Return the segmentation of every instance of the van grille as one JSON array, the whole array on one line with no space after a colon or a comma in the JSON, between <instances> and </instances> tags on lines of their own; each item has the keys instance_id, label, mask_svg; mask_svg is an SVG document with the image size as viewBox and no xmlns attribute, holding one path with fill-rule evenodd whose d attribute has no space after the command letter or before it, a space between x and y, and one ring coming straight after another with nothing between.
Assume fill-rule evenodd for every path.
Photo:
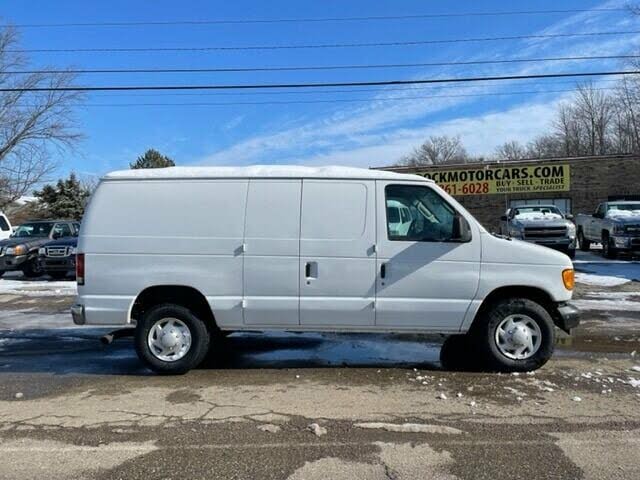
<instances>
[{"instance_id":1,"label":"van grille","mask_svg":"<svg viewBox=\"0 0 640 480\"><path fill-rule=\"evenodd\" d=\"M47 257L65 257L69 255L69 248L67 247L47 247L45 253Z\"/></svg>"},{"instance_id":2,"label":"van grille","mask_svg":"<svg viewBox=\"0 0 640 480\"><path fill-rule=\"evenodd\" d=\"M524 238L561 238L567 236L567 230L565 226L559 226L557 227L525 227L524 232Z\"/></svg>"}]
</instances>

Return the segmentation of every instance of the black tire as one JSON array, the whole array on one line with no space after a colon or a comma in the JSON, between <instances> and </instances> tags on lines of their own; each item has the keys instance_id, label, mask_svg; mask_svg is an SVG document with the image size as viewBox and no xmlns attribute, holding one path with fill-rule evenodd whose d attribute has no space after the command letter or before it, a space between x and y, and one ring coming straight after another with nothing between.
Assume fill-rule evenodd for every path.
<instances>
[{"instance_id":1,"label":"black tire","mask_svg":"<svg viewBox=\"0 0 640 480\"><path fill-rule=\"evenodd\" d=\"M501 300L489 307L474 324L475 345L479 352L482 360L489 369L504 372L522 372L531 371L541 367L550 359L553 353L555 344L555 333L554 324L550 315L545 308L536 302L526 298L513 298ZM513 359L502 353L498 346L495 338L497 329L501 322L509 316L518 314L525 315L534 321L540 329L541 337L540 345L533 355L524 359Z\"/></svg>"},{"instance_id":2,"label":"black tire","mask_svg":"<svg viewBox=\"0 0 640 480\"><path fill-rule=\"evenodd\" d=\"M478 363L477 354L473 344L473 338L468 335L451 335L445 339L440 352L440 362L444 370L453 371L476 371L482 367Z\"/></svg>"},{"instance_id":3,"label":"black tire","mask_svg":"<svg viewBox=\"0 0 640 480\"><path fill-rule=\"evenodd\" d=\"M591 242L585 238L582 230L580 229L578 232L578 241L579 247L581 251L589 251L591 244Z\"/></svg>"},{"instance_id":4,"label":"black tire","mask_svg":"<svg viewBox=\"0 0 640 480\"><path fill-rule=\"evenodd\" d=\"M160 304L146 311L137 322L135 334L135 345L138 356L150 369L158 373L172 375L183 374L196 367L204 360L209 349L210 341L210 334L205 323L197 317L188 309L182 306L173 304ZM159 358L151 351L147 341L149 332L156 322L165 318L175 318L184 323L189 329L191 337L191 346L183 357L174 361L166 361Z\"/></svg>"},{"instance_id":5,"label":"black tire","mask_svg":"<svg viewBox=\"0 0 640 480\"><path fill-rule=\"evenodd\" d=\"M37 258L33 258L28 260L21 269L25 277L30 278L36 278L42 276L43 272L42 268L39 263Z\"/></svg>"},{"instance_id":6,"label":"black tire","mask_svg":"<svg viewBox=\"0 0 640 480\"><path fill-rule=\"evenodd\" d=\"M617 256L617 252L615 248L611 244L611 240L607 233L603 233L602 239L603 257L610 259L615 259Z\"/></svg>"},{"instance_id":7,"label":"black tire","mask_svg":"<svg viewBox=\"0 0 640 480\"><path fill-rule=\"evenodd\" d=\"M68 274L68 272L61 272L55 271L57 272L48 272L48 274L52 279L57 280L61 280L66 278Z\"/></svg>"},{"instance_id":8,"label":"black tire","mask_svg":"<svg viewBox=\"0 0 640 480\"><path fill-rule=\"evenodd\" d=\"M575 259L576 252L575 248L571 249L568 249L566 252L570 259Z\"/></svg>"}]
</instances>

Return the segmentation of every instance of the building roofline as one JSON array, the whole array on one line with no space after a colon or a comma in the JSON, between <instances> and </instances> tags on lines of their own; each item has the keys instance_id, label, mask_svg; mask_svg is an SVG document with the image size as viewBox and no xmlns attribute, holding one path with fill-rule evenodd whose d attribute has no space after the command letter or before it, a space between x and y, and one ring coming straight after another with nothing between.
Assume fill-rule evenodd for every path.
<instances>
[{"instance_id":1,"label":"building roofline","mask_svg":"<svg viewBox=\"0 0 640 480\"><path fill-rule=\"evenodd\" d=\"M537 162L552 162L575 161L580 161L604 159L640 158L637 154L628 153L626 154L596 155L592 156L560 157L536 158L530 158L518 160L496 160L467 163L457 163L433 165L428 165L408 166L410 165L396 166L370 167L377 170L402 172L407 171L414 171L422 169L458 169L504 165L510 165Z\"/></svg>"}]
</instances>

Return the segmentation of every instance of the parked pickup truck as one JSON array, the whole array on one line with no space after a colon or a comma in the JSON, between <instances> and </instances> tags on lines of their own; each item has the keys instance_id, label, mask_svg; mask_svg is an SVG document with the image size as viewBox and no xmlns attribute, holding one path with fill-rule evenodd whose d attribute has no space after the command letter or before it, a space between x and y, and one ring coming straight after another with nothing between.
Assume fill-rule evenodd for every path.
<instances>
[{"instance_id":1,"label":"parked pickup truck","mask_svg":"<svg viewBox=\"0 0 640 480\"><path fill-rule=\"evenodd\" d=\"M10 237L0 241L0 277L7 271L21 270L25 276L30 278L41 276L43 272L38 257L38 251L41 246L53 239L78 235L79 229L79 223L74 221L58 220L45 220L43 221L31 221L20 225Z\"/></svg>"},{"instance_id":2,"label":"parked pickup truck","mask_svg":"<svg viewBox=\"0 0 640 480\"><path fill-rule=\"evenodd\" d=\"M54 279L63 279L70 274L75 274L76 264L76 256L77 238L72 236L60 238L47 243L38 250L40 265L43 272Z\"/></svg>"},{"instance_id":3,"label":"parked pickup truck","mask_svg":"<svg viewBox=\"0 0 640 480\"><path fill-rule=\"evenodd\" d=\"M640 201L615 201L600 203L592 215L584 214L579 214L576 219L578 241L581 250L588 251L592 243L601 243L603 248L603 255L607 258L615 258L619 252L625 252L640 251Z\"/></svg>"},{"instance_id":4,"label":"parked pickup truck","mask_svg":"<svg viewBox=\"0 0 640 480\"><path fill-rule=\"evenodd\" d=\"M501 217L500 234L560 250L571 258L575 258L576 238L575 225L571 222L572 216L568 214L563 214L555 205L528 205L511 208Z\"/></svg>"}]
</instances>

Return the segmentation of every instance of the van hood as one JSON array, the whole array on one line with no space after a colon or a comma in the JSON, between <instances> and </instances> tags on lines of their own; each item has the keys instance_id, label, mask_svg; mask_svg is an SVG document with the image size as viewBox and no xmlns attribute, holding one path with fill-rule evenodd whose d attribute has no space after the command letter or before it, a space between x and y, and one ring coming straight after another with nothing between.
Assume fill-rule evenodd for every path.
<instances>
[{"instance_id":1,"label":"van hood","mask_svg":"<svg viewBox=\"0 0 640 480\"><path fill-rule=\"evenodd\" d=\"M556 265L570 268L574 268L571 259L563 253L553 249L520 240L491 234L483 234L482 241L482 262L499 263L510 263L522 265L530 264L537 265Z\"/></svg>"}]
</instances>

